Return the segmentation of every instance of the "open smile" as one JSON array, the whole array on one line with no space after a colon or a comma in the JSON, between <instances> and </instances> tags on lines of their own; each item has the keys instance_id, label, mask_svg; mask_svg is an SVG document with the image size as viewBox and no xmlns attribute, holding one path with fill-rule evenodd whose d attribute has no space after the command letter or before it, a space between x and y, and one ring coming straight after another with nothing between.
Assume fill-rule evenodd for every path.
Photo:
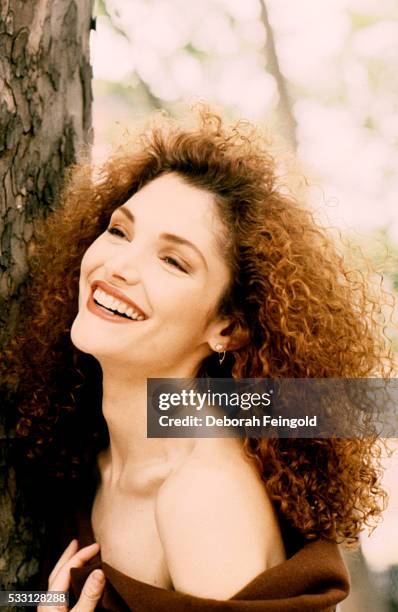
<instances>
[{"instance_id":1,"label":"open smile","mask_svg":"<svg viewBox=\"0 0 398 612\"><path fill-rule=\"evenodd\" d=\"M105 290L106 284L100 281L93 283L87 305L88 310L99 317L112 322L119 323L127 323L144 321L146 317L140 309L130 299L128 303L114 294L118 291L109 293Z\"/></svg>"}]
</instances>

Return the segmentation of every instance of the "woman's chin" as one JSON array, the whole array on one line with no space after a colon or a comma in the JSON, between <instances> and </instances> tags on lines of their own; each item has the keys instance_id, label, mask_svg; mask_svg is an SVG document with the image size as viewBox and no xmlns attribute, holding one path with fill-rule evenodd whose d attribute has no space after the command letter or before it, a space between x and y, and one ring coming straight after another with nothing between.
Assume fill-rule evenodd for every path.
<instances>
[{"instance_id":1,"label":"woman's chin","mask_svg":"<svg viewBox=\"0 0 398 612\"><path fill-rule=\"evenodd\" d=\"M119 356L123 364L123 348L120 343L111 341L115 340L115 336L99 329L98 326L93 327L87 319L77 315L71 327L70 334L71 342L78 350L91 355L101 363L105 363L109 360L113 363L119 362Z\"/></svg>"},{"instance_id":2,"label":"woman's chin","mask_svg":"<svg viewBox=\"0 0 398 612\"><path fill-rule=\"evenodd\" d=\"M98 332L94 333L89 327L86 322L81 321L78 314L71 327L70 334L72 344L81 351L96 356L97 351L101 351L101 343L103 348L103 344L98 336Z\"/></svg>"}]
</instances>

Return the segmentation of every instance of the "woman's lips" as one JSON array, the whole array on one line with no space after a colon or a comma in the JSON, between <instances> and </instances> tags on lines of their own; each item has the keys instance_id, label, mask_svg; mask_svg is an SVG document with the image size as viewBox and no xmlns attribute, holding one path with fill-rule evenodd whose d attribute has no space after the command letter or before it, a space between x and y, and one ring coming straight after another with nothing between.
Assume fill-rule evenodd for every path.
<instances>
[{"instance_id":1,"label":"woman's lips","mask_svg":"<svg viewBox=\"0 0 398 612\"><path fill-rule=\"evenodd\" d=\"M113 313L96 304L93 298L93 292L91 289L90 294L87 302L87 306L88 310L97 316L113 323L123 324L127 324L140 322L129 318L120 316Z\"/></svg>"},{"instance_id":2,"label":"woman's lips","mask_svg":"<svg viewBox=\"0 0 398 612\"><path fill-rule=\"evenodd\" d=\"M132 299L125 295L115 287L99 279L93 281L91 285L91 289L94 295L97 287L108 295L122 301L132 308L143 317L143 319L147 318L144 312L134 303Z\"/></svg>"}]
</instances>

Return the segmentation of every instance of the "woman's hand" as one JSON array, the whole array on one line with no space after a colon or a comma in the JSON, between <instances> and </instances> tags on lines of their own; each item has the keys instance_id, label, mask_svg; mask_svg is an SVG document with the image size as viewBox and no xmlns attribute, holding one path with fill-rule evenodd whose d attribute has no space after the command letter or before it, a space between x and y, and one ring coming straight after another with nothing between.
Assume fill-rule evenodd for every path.
<instances>
[{"instance_id":1,"label":"woman's hand","mask_svg":"<svg viewBox=\"0 0 398 612\"><path fill-rule=\"evenodd\" d=\"M48 586L48 590L55 591L68 591L70 584L70 569L76 567L82 567L85 563L99 551L99 544L95 543L85 547L78 551L78 541L74 538L65 550L52 571L49 577ZM79 598L76 605L70 610L76 612L93 612L98 601L102 594L105 583L105 578L104 574L101 570L95 569L88 577L83 587ZM65 605L60 604L53 606L38 606L37 612L65 612Z\"/></svg>"}]
</instances>

